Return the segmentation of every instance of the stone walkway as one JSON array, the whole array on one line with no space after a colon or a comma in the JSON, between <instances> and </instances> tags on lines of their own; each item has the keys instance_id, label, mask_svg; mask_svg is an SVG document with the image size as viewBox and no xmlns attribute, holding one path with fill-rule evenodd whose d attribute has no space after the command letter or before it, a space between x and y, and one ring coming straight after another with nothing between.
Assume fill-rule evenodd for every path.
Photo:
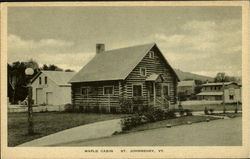
<instances>
[{"instance_id":1,"label":"stone walkway","mask_svg":"<svg viewBox=\"0 0 250 159\"><path fill-rule=\"evenodd\" d=\"M98 122L81 126L61 131L57 133L53 134L37 139L25 143L18 146L24 147L28 147L51 146L55 145L60 144L82 140L86 140L98 138L111 136L114 132L121 132L121 120L119 119L113 119L115 120L110 120Z\"/></svg>"}]
</instances>

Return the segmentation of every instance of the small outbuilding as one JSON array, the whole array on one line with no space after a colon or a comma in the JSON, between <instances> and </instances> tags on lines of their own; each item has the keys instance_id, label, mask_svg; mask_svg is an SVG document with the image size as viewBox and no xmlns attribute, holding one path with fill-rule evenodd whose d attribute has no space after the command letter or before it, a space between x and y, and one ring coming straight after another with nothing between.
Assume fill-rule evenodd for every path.
<instances>
[{"instance_id":1,"label":"small outbuilding","mask_svg":"<svg viewBox=\"0 0 250 159\"><path fill-rule=\"evenodd\" d=\"M52 71L51 71L40 71L32 80L32 99L34 100L34 104L37 105L61 105L71 103L71 86L72 85L67 82L75 75L75 72Z\"/></svg>"},{"instance_id":2,"label":"small outbuilding","mask_svg":"<svg viewBox=\"0 0 250 159\"><path fill-rule=\"evenodd\" d=\"M187 96L193 95L195 92L195 87L196 85L194 80L189 80L187 81L182 81L178 82L177 91L178 93L182 93L186 95Z\"/></svg>"}]
</instances>

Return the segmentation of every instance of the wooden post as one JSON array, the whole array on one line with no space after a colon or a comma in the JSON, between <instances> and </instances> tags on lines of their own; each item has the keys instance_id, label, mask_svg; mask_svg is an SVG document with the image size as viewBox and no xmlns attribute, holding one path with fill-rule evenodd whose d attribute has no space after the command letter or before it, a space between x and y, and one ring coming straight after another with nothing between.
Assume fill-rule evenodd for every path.
<instances>
[{"instance_id":1,"label":"wooden post","mask_svg":"<svg viewBox=\"0 0 250 159\"><path fill-rule=\"evenodd\" d=\"M225 102L225 92L224 79L223 81L223 113L226 113Z\"/></svg>"},{"instance_id":2,"label":"wooden post","mask_svg":"<svg viewBox=\"0 0 250 159\"><path fill-rule=\"evenodd\" d=\"M32 135L33 133L34 135L34 128L33 121L33 117L32 112L33 114L32 105L32 88L30 84L29 83L28 90L28 134Z\"/></svg>"},{"instance_id":3,"label":"wooden post","mask_svg":"<svg viewBox=\"0 0 250 159\"><path fill-rule=\"evenodd\" d=\"M154 108L156 105L156 83L154 81L153 85L154 93Z\"/></svg>"}]
</instances>

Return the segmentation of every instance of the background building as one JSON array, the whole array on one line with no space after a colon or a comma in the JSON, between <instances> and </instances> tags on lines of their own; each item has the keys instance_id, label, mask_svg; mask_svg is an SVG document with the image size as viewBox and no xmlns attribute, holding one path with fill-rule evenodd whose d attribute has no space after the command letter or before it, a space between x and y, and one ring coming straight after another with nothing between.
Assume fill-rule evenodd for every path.
<instances>
[{"instance_id":1,"label":"background building","mask_svg":"<svg viewBox=\"0 0 250 159\"><path fill-rule=\"evenodd\" d=\"M212 101L219 100L223 101L223 95L225 103L232 103L241 102L241 86L234 82L224 82L224 90L223 87L223 83L221 82L217 83L207 83L202 85L202 88L201 93L197 94L199 100L208 100Z\"/></svg>"},{"instance_id":2,"label":"background building","mask_svg":"<svg viewBox=\"0 0 250 159\"><path fill-rule=\"evenodd\" d=\"M59 105L71 103L71 86L72 85L67 82L72 78L75 73L75 72L52 71L41 71L40 73L35 76L32 80L32 92L33 94L32 99L34 100L34 104L39 105L43 105L41 104L48 105Z\"/></svg>"}]
</instances>

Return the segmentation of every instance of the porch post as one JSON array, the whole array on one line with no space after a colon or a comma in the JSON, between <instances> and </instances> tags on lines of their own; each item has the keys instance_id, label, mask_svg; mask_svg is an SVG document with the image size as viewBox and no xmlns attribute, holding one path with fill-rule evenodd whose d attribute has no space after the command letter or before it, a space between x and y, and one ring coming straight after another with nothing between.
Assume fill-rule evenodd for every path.
<instances>
[{"instance_id":1,"label":"porch post","mask_svg":"<svg viewBox=\"0 0 250 159\"><path fill-rule=\"evenodd\" d=\"M156 105L156 86L155 82L153 82L153 86L154 94L154 108Z\"/></svg>"}]
</instances>

